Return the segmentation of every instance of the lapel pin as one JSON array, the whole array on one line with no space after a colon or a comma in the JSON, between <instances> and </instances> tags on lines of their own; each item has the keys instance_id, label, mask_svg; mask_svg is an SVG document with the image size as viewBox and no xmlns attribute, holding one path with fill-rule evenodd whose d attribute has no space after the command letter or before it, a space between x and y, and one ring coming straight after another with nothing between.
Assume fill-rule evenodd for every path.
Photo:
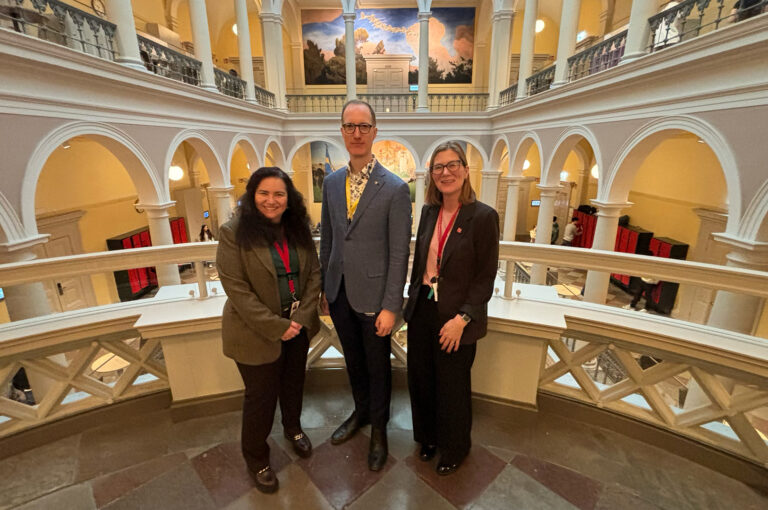
<instances>
[{"instance_id":1,"label":"lapel pin","mask_svg":"<svg viewBox=\"0 0 768 510\"><path fill-rule=\"evenodd\" d=\"M462 229L459 227L456 232L459 234L462 233Z\"/></svg>"}]
</instances>

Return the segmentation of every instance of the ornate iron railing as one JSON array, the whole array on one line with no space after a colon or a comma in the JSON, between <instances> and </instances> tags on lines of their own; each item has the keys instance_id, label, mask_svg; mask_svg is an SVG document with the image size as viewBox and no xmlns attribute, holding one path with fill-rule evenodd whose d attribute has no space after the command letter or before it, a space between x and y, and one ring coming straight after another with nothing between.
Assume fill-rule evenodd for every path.
<instances>
[{"instance_id":1,"label":"ornate iron railing","mask_svg":"<svg viewBox=\"0 0 768 510\"><path fill-rule=\"evenodd\" d=\"M276 108L276 99L275 94L269 91L264 89L257 85L255 85L255 97L259 105L265 106L269 108Z\"/></svg>"},{"instance_id":2,"label":"ornate iron railing","mask_svg":"<svg viewBox=\"0 0 768 510\"><path fill-rule=\"evenodd\" d=\"M568 59L568 78L570 82L616 66L620 61L624 53L627 35L627 31L625 30L604 41L601 42L573 56Z\"/></svg>"},{"instance_id":3,"label":"ornate iron railing","mask_svg":"<svg viewBox=\"0 0 768 510\"><path fill-rule=\"evenodd\" d=\"M217 68L214 68L215 82L217 89L223 94L240 99L244 99L245 89L247 85L245 81L236 76Z\"/></svg>"},{"instance_id":4,"label":"ornate iron railing","mask_svg":"<svg viewBox=\"0 0 768 510\"><path fill-rule=\"evenodd\" d=\"M746 2L740 2L748 5L737 8L724 0L686 0L649 18L649 22L651 34L648 50L653 52L717 29L721 26L745 20L768 11L768 0L761 0L753 4Z\"/></svg>"},{"instance_id":5,"label":"ornate iron railing","mask_svg":"<svg viewBox=\"0 0 768 510\"><path fill-rule=\"evenodd\" d=\"M499 106L505 106L511 104L515 101L517 94L517 83L505 89L500 92L499 102Z\"/></svg>"},{"instance_id":6,"label":"ornate iron railing","mask_svg":"<svg viewBox=\"0 0 768 510\"><path fill-rule=\"evenodd\" d=\"M554 80L555 72L555 65L552 65L539 71L531 76L526 80L527 96L531 96L549 89L551 84Z\"/></svg>"},{"instance_id":7,"label":"ornate iron railing","mask_svg":"<svg viewBox=\"0 0 768 510\"><path fill-rule=\"evenodd\" d=\"M83 11L58 0L13 0L0 6L0 27L10 29L28 35L69 47L76 50L113 61L115 57L114 37L116 25L95 15Z\"/></svg>"},{"instance_id":8,"label":"ornate iron railing","mask_svg":"<svg viewBox=\"0 0 768 510\"><path fill-rule=\"evenodd\" d=\"M195 85L199 85L200 79L201 62L197 60L142 36L138 35L138 39L139 49L142 60L147 69L155 74L171 78L176 80Z\"/></svg>"},{"instance_id":9,"label":"ornate iron railing","mask_svg":"<svg viewBox=\"0 0 768 510\"><path fill-rule=\"evenodd\" d=\"M466 94L428 94L428 107L431 112L461 112L484 111L487 105L488 95L480 93L470 93ZM339 113L346 101L346 95L341 94L333 95L287 95L288 111L297 113L308 112L318 113L327 112ZM417 94L358 94L359 98L369 103L377 113L391 113L414 112L417 108Z\"/></svg>"}]
</instances>

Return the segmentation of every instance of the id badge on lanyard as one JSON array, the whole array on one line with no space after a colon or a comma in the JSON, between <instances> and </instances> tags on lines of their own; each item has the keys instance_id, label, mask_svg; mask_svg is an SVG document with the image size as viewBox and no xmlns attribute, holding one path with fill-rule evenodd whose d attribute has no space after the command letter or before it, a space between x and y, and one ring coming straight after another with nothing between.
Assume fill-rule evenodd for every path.
<instances>
[{"instance_id":1,"label":"id badge on lanyard","mask_svg":"<svg viewBox=\"0 0 768 510\"><path fill-rule=\"evenodd\" d=\"M283 240L282 246L276 241L274 245L282 262L288 276L288 283L292 301L290 309L289 317L293 317L294 313L300 308L300 301L296 297L295 285L291 271L290 260L290 254L286 238Z\"/></svg>"}]
</instances>

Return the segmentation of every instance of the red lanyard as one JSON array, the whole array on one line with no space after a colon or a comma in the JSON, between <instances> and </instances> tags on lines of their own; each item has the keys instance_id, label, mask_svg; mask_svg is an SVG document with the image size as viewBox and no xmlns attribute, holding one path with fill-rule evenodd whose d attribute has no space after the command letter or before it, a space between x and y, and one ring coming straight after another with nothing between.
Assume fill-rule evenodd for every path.
<instances>
[{"instance_id":1,"label":"red lanyard","mask_svg":"<svg viewBox=\"0 0 768 510\"><path fill-rule=\"evenodd\" d=\"M440 209L438 219L438 239L437 264L437 274L439 274L443 250L452 226L456 219L461 207L461 203L452 216L449 223L444 231L442 231L442 226L443 208Z\"/></svg>"},{"instance_id":2,"label":"red lanyard","mask_svg":"<svg viewBox=\"0 0 768 510\"><path fill-rule=\"evenodd\" d=\"M289 290L291 294L295 296L295 287L292 275L291 276L290 258L290 254L287 242L288 241L284 238L282 242L282 249L276 240L274 244L275 247L287 273L288 279Z\"/></svg>"}]
</instances>

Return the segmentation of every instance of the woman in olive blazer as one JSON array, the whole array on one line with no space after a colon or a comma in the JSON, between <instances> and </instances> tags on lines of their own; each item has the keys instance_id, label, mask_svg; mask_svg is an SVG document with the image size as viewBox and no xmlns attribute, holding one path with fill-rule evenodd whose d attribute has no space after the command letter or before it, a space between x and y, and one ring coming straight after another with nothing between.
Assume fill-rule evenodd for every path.
<instances>
[{"instance_id":1,"label":"woman in olive blazer","mask_svg":"<svg viewBox=\"0 0 768 510\"><path fill-rule=\"evenodd\" d=\"M430 178L418 230L407 304L404 313L408 326L408 380L411 399L414 439L421 444L420 459L427 462L439 451L438 474L447 475L456 471L471 448L471 370L476 350L476 342L487 333L487 304L492 296L498 261L499 245L499 217L494 209L476 200L469 181L466 157L461 146L453 141L436 147L430 162Z\"/></svg>"},{"instance_id":2,"label":"woman in olive blazer","mask_svg":"<svg viewBox=\"0 0 768 510\"><path fill-rule=\"evenodd\" d=\"M309 341L319 330L318 304L321 287L321 279L318 259L309 228L309 220L302 196L295 188L289 177L280 168L269 167L256 170L249 180L236 216L220 227L217 266L221 281L228 298L222 314L222 338L224 354L235 361L243 379L245 387L242 429L242 451L249 469L258 489L264 492L274 492L279 484L269 464L269 448L266 441L271 430L278 399L281 407L283 432L299 456L310 456L312 447L308 437L303 433L300 422L305 371Z\"/></svg>"}]
</instances>

